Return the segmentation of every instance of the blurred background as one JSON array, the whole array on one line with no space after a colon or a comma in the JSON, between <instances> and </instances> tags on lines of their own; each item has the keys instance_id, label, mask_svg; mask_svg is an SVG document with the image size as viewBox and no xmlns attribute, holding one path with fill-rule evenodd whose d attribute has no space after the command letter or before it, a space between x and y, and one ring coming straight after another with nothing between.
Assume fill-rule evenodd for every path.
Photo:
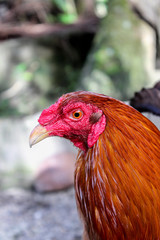
<instances>
[{"instance_id":1,"label":"blurred background","mask_svg":"<svg viewBox=\"0 0 160 240\"><path fill-rule=\"evenodd\" d=\"M63 239L70 240L81 239L81 225L77 215L73 189L74 167L77 150L68 141L58 138L47 139L30 150L28 142L29 134L36 124L40 112L54 102L63 94L71 91L84 90L102 93L129 103L132 98L132 106L136 106L137 94L142 103L156 105L156 115L160 115L160 84L153 87L160 81L160 0L37 0L0 0L0 219L3 220L0 225L0 240L59 240ZM159 117L151 113L144 114L160 128Z\"/></svg>"}]
</instances>

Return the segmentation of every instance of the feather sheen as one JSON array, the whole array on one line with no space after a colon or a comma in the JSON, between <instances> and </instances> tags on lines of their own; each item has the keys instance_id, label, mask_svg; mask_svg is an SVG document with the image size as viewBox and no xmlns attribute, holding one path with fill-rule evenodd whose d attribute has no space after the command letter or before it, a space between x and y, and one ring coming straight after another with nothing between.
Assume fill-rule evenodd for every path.
<instances>
[{"instance_id":1,"label":"feather sheen","mask_svg":"<svg viewBox=\"0 0 160 240\"><path fill-rule=\"evenodd\" d=\"M94 104L102 110L106 117L106 128L92 148L89 148L87 152L80 150L77 159L75 175L75 187L77 204L84 223L89 240L121 240L125 239L130 240L156 240L160 239L160 131L146 118L134 109L118 101L109 98L105 99L101 96L92 99L91 95L86 97L81 96L82 100Z\"/></svg>"}]
</instances>

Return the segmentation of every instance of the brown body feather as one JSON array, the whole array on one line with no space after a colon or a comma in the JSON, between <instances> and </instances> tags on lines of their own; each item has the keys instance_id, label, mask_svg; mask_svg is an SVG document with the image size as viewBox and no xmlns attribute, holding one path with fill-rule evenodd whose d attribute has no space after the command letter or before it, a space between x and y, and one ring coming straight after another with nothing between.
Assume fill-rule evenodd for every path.
<instances>
[{"instance_id":1,"label":"brown body feather","mask_svg":"<svg viewBox=\"0 0 160 240\"><path fill-rule=\"evenodd\" d=\"M107 122L105 130L100 136L96 144L85 153L80 150L77 161L75 175L75 188L78 207L84 223L86 233L84 239L97 240L121 240L125 239L132 240L156 240L160 239L160 131L146 118L134 109L114 99L97 95L93 96L89 95L82 95L78 97L85 102L94 104L100 108L106 116Z\"/></svg>"}]
</instances>

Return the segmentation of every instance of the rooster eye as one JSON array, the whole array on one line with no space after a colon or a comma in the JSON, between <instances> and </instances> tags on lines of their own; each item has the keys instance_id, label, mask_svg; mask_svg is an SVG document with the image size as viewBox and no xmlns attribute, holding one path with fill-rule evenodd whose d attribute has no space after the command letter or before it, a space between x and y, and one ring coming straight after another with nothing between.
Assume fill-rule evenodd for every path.
<instances>
[{"instance_id":1,"label":"rooster eye","mask_svg":"<svg viewBox=\"0 0 160 240\"><path fill-rule=\"evenodd\" d=\"M71 118L73 119L77 119L78 120L82 118L83 114L84 113L80 110L75 110L77 111L73 111L71 114Z\"/></svg>"}]
</instances>

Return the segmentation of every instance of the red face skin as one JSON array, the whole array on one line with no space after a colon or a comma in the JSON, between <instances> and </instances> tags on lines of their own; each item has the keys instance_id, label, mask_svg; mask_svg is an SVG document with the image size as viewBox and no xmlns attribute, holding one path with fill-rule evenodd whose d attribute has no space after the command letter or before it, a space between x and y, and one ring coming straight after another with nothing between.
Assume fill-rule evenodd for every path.
<instances>
[{"instance_id":1,"label":"red face skin","mask_svg":"<svg viewBox=\"0 0 160 240\"><path fill-rule=\"evenodd\" d=\"M50 136L58 136L66 138L72 141L76 147L78 147L84 151L93 146L98 139L99 135L104 131L106 124L106 118L102 111L92 104L88 104L84 102L71 100L66 105L62 104L63 100L63 95L56 103L52 105L47 109L43 110L38 121L43 127L45 127Z\"/></svg>"}]
</instances>

